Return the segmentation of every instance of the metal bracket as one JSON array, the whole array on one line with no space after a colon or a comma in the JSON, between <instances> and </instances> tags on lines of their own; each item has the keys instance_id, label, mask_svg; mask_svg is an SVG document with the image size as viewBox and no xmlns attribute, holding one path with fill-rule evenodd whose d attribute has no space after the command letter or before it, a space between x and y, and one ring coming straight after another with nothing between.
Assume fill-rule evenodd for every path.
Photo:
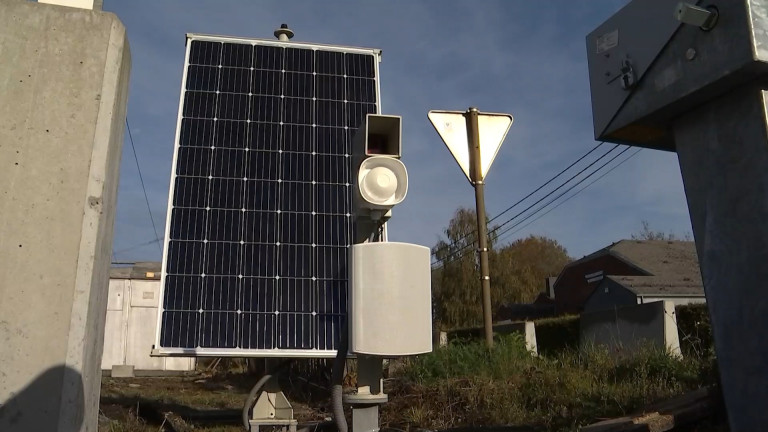
<instances>
[{"instance_id":1,"label":"metal bracket","mask_svg":"<svg viewBox=\"0 0 768 432\"><path fill-rule=\"evenodd\" d=\"M282 426L282 431L296 432L297 426L297 420L293 418L293 411L292 407L282 391L274 392L262 392L253 408L252 415L252 419L250 420L251 432L259 432L260 426Z\"/></svg>"},{"instance_id":2,"label":"metal bracket","mask_svg":"<svg viewBox=\"0 0 768 432\"><path fill-rule=\"evenodd\" d=\"M631 60L628 58L624 58L621 63L620 73L621 83L622 88L626 90L632 89L636 84L636 77L635 72L633 68Z\"/></svg>"},{"instance_id":3,"label":"metal bracket","mask_svg":"<svg viewBox=\"0 0 768 432\"><path fill-rule=\"evenodd\" d=\"M276 426L284 432L296 432L298 421L294 418L292 406L280 388L276 372L264 385L263 389L253 407L250 422L250 432L259 432L260 426ZM267 369L276 369L269 366L276 361L267 361Z\"/></svg>"}]
</instances>

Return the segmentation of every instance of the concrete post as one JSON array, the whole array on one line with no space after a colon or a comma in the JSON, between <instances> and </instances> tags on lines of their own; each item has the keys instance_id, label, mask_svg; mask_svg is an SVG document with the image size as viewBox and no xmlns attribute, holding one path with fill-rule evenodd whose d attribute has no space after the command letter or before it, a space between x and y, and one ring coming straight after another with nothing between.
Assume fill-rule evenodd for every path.
<instances>
[{"instance_id":1,"label":"concrete post","mask_svg":"<svg viewBox=\"0 0 768 432\"><path fill-rule=\"evenodd\" d=\"M100 388L100 369L119 164L125 122L130 56L124 27L114 14L24 1L0 0L0 155L0 431L96 431Z\"/></svg>"},{"instance_id":2,"label":"concrete post","mask_svg":"<svg viewBox=\"0 0 768 432\"><path fill-rule=\"evenodd\" d=\"M768 347L763 336L768 329L768 298L764 293L768 272L768 152L767 107L768 93L757 85L728 93L681 117L674 124L675 140L697 248L716 347L724 398L732 431L754 431L764 429L768 416L765 406L768 399Z\"/></svg>"}]
</instances>

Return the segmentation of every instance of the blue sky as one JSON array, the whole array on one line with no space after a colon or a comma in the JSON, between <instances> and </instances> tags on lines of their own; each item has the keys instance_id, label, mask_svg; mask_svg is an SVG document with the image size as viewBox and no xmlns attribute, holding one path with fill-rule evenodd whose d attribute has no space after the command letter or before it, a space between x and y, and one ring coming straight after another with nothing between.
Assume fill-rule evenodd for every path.
<instances>
[{"instance_id":1,"label":"blue sky","mask_svg":"<svg viewBox=\"0 0 768 432\"><path fill-rule=\"evenodd\" d=\"M491 218L520 199L595 146L585 50L585 36L625 4L628 0L534 1L515 0L483 1L432 0L418 1L394 0L367 1L105 0L105 10L115 13L127 27L133 60L128 110L129 120L150 203L159 234L163 236L183 64L185 33L189 32L272 39L272 31L285 22L297 33L294 41L380 48L384 51L380 71L382 113L403 116L403 160L409 170L410 182L407 200L396 208L390 226L390 240L433 246L458 206L475 206L472 188L427 120L429 109L462 110L475 105L482 111L510 113L516 118L487 178L486 203ZM642 219L654 229L684 235L691 230L676 154L645 149L581 193L522 230L513 229L502 237L504 242L532 234L554 237L576 258L640 231ZM116 261L160 260L161 256L149 218L130 142L126 136L123 149L114 244ZM497 220L501 223L536 200L540 193ZM632 148L614 163L634 153ZM597 153L611 147L605 144Z\"/></svg>"}]
</instances>

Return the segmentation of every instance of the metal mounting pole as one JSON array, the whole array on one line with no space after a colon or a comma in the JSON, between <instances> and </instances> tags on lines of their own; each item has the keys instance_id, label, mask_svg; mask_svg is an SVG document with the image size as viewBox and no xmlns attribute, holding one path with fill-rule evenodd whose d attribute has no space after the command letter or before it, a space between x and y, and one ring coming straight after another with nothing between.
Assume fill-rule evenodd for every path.
<instances>
[{"instance_id":1,"label":"metal mounting pole","mask_svg":"<svg viewBox=\"0 0 768 432\"><path fill-rule=\"evenodd\" d=\"M470 159L470 175L475 192L477 223L478 245L482 294L483 317L485 337L488 348L492 348L494 344L493 338L490 281L488 254L488 242L484 193L484 183L482 175L478 117L479 113L477 108L471 106L466 114L468 140Z\"/></svg>"},{"instance_id":2,"label":"metal mounting pole","mask_svg":"<svg viewBox=\"0 0 768 432\"><path fill-rule=\"evenodd\" d=\"M344 395L344 402L348 404L352 405L352 427L351 432L378 432L380 428L379 423L379 405L386 403L389 397L383 391L382 379L383 369L383 357L360 355L358 358L358 375L357 392L353 394Z\"/></svg>"},{"instance_id":3,"label":"metal mounting pole","mask_svg":"<svg viewBox=\"0 0 768 432\"><path fill-rule=\"evenodd\" d=\"M768 419L765 407L768 397L768 347L764 336L768 328L768 299L765 295L765 282L768 278L768 162L768 93L760 83L727 93L678 118L674 124L674 135L710 314L723 394L731 430L735 432L763 430Z\"/></svg>"}]
</instances>

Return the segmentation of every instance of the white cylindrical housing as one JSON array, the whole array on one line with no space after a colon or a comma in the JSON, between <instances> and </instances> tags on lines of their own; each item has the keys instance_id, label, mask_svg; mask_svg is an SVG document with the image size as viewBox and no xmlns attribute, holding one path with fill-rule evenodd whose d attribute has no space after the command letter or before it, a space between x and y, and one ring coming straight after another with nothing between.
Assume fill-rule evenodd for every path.
<instances>
[{"instance_id":1,"label":"white cylindrical housing","mask_svg":"<svg viewBox=\"0 0 768 432\"><path fill-rule=\"evenodd\" d=\"M350 323L350 353L394 357L420 354L432 351L432 323L430 249L426 247L406 243L382 242L358 244L351 246L350 263L349 315Z\"/></svg>"}]
</instances>

